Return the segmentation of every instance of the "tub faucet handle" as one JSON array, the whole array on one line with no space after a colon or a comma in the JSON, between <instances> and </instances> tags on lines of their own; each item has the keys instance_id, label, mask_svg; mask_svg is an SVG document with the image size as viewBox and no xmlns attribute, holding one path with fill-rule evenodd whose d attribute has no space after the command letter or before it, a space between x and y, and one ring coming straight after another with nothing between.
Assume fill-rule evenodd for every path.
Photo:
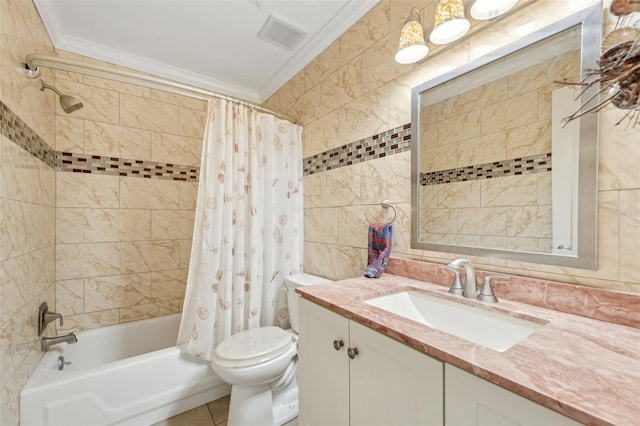
<instances>
[{"instance_id":1,"label":"tub faucet handle","mask_svg":"<svg viewBox=\"0 0 640 426\"><path fill-rule=\"evenodd\" d=\"M61 327L63 324L63 316L59 313L53 312L49 310L47 302L43 302L39 307L38 312L38 336L42 335L47 325L51 322L59 319Z\"/></svg>"}]
</instances>

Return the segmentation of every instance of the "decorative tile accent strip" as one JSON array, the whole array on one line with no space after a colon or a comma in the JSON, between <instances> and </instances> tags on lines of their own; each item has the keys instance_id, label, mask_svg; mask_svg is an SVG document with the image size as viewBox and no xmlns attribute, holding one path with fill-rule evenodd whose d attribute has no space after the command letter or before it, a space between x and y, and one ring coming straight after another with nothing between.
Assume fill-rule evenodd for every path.
<instances>
[{"instance_id":1,"label":"decorative tile accent strip","mask_svg":"<svg viewBox=\"0 0 640 426\"><path fill-rule=\"evenodd\" d=\"M531 156L469 166L425 173L420 172L420 184L423 186L492 178L527 174L551 171L552 167L551 153L545 153Z\"/></svg>"},{"instance_id":2,"label":"decorative tile accent strip","mask_svg":"<svg viewBox=\"0 0 640 426\"><path fill-rule=\"evenodd\" d=\"M411 149L411 124L409 123L376 135L371 136L361 140L344 145L304 159L303 161L304 175L308 175L335 169L408 151Z\"/></svg>"},{"instance_id":3,"label":"decorative tile accent strip","mask_svg":"<svg viewBox=\"0 0 640 426\"><path fill-rule=\"evenodd\" d=\"M58 151L56 154L57 159L56 170L79 173L87 173L149 178L194 182L198 181L199 167L193 166L187 166L138 160L124 159L114 157L63 152Z\"/></svg>"},{"instance_id":4,"label":"decorative tile accent strip","mask_svg":"<svg viewBox=\"0 0 640 426\"><path fill-rule=\"evenodd\" d=\"M0 101L0 133L49 166L58 171L101 174L186 181L198 182L199 172L199 167L179 165L146 161L125 159L95 155L89 155L66 152L55 151L32 129L4 103Z\"/></svg>"},{"instance_id":5,"label":"decorative tile accent strip","mask_svg":"<svg viewBox=\"0 0 640 426\"><path fill-rule=\"evenodd\" d=\"M10 140L52 168L55 167L55 159L56 161L55 151L15 113L9 109L7 105L0 101L0 132Z\"/></svg>"},{"instance_id":6,"label":"decorative tile accent strip","mask_svg":"<svg viewBox=\"0 0 640 426\"><path fill-rule=\"evenodd\" d=\"M199 167L169 164L104 156L55 151L16 114L0 101L0 130L2 134L34 156L58 171L99 174L187 181L198 181ZM409 123L398 127L304 159L303 162L305 175L317 173L351 165L408 151L411 149L411 124Z\"/></svg>"}]
</instances>

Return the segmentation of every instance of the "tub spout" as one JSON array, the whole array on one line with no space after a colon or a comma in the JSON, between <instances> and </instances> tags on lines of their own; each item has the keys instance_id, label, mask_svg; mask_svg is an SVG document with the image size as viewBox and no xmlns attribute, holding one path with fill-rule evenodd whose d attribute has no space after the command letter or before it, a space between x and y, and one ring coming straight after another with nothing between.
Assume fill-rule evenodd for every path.
<instances>
[{"instance_id":1,"label":"tub spout","mask_svg":"<svg viewBox=\"0 0 640 426\"><path fill-rule=\"evenodd\" d=\"M51 338L46 337L42 337L41 342L41 351L46 351L50 346L61 343L65 342L69 344L77 343L77 338L74 333L70 333L62 336L51 337Z\"/></svg>"}]
</instances>

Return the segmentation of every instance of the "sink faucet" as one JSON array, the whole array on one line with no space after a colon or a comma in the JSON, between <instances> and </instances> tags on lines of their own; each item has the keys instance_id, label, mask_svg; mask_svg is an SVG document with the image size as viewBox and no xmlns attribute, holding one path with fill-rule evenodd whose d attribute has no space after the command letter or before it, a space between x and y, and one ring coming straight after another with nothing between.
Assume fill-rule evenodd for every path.
<instances>
[{"instance_id":1,"label":"sink faucet","mask_svg":"<svg viewBox=\"0 0 640 426\"><path fill-rule=\"evenodd\" d=\"M453 267L457 268L464 267L465 273L465 286L463 296L467 298L477 298L477 294L478 294L476 282L475 271L473 266L468 260L464 259L456 259L448 264L449 267Z\"/></svg>"},{"instance_id":2,"label":"sink faucet","mask_svg":"<svg viewBox=\"0 0 640 426\"><path fill-rule=\"evenodd\" d=\"M65 342L69 344L77 343L77 338L74 333L70 333L62 336L51 337L51 338L46 337L42 337L41 342L41 351L46 351L50 346L61 343Z\"/></svg>"}]
</instances>

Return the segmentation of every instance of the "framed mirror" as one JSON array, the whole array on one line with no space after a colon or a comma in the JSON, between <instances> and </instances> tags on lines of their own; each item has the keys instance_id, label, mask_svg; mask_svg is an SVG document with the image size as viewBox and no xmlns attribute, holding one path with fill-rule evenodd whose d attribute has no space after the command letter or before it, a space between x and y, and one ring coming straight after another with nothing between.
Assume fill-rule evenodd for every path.
<instances>
[{"instance_id":1,"label":"framed mirror","mask_svg":"<svg viewBox=\"0 0 640 426\"><path fill-rule=\"evenodd\" d=\"M568 123L562 120L581 106L597 103L597 87L583 93L580 86L565 84L579 82L588 70L594 68L600 52L602 6L596 4L447 74L426 82L412 89L412 248L587 269L596 268L597 166L598 115L590 113Z\"/></svg>"}]
</instances>

